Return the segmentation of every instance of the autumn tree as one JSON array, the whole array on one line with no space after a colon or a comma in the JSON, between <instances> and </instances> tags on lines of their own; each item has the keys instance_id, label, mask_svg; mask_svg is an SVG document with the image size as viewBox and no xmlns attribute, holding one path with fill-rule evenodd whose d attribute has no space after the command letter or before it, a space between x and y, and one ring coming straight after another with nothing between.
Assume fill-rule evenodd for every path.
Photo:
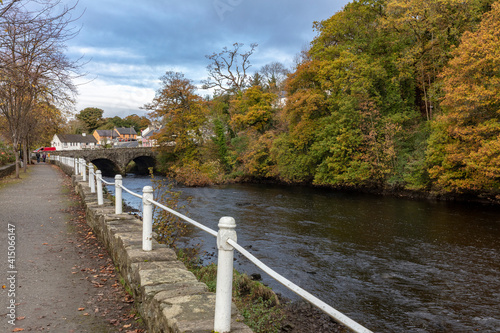
<instances>
[{"instance_id":1,"label":"autumn tree","mask_svg":"<svg viewBox=\"0 0 500 333\"><path fill-rule=\"evenodd\" d=\"M283 110L278 116L279 125L283 130L274 143L272 153L276 161L280 178L285 181L296 182L308 181L313 179L318 159L310 154L310 149L315 139L319 124L319 119L328 115L327 94L322 90L318 75L319 61L307 61L298 66L297 70L291 74L286 83L287 102Z\"/></svg>"},{"instance_id":2,"label":"autumn tree","mask_svg":"<svg viewBox=\"0 0 500 333\"><path fill-rule=\"evenodd\" d=\"M313 24L318 33L309 50L304 52L296 69L287 79L287 103L280 115L280 123L276 126L286 128L276 139L273 149L281 178L288 181L312 181L319 184L339 186L393 186L397 184L414 188L426 187L425 150L429 126L424 123L431 122L434 114L439 108L439 98L442 94L439 75L450 58L450 50L459 43L460 36L466 31L474 29L490 0L420 2L411 0L354 0L330 18Z\"/></svg>"},{"instance_id":3,"label":"autumn tree","mask_svg":"<svg viewBox=\"0 0 500 333\"><path fill-rule=\"evenodd\" d=\"M78 63L67 59L63 52L65 42L78 32L70 28L74 20L71 16L74 7L61 7L59 2L52 3L42 3L42 8L36 12L30 12L24 7L13 6L0 18L0 86L0 113L8 125L8 132L15 152L21 142L26 139L30 128L29 121L35 111L35 106L42 102L61 105L67 105L72 102L72 97L76 91L72 80L79 67ZM18 160L16 160L16 176L19 176ZM25 143L25 155L27 147Z\"/></svg>"},{"instance_id":4,"label":"autumn tree","mask_svg":"<svg viewBox=\"0 0 500 333\"><path fill-rule=\"evenodd\" d=\"M49 146L53 137L57 133L61 133L66 124L66 118L62 111L55 106L45 102L39 102L33 108L33 112L27 121L25 125L27 128L27 134L23 141L23 146L32 147ZM27 152L22 152L25 154L23 160L29 161L29 157ZM24 169L26 172L27 163L24 163Z\"/></svg>"},{"instance_id":5,"label":"autumn tree","mask_svg":"<svg viewBox=\"0 0 500 333\"><path fill-rule=\"evenodd\" d=\"M230 125L234 129L236 134L230 144L231 165L248 176L268 178L275 175L274 168L275 163L271 155L271 149L274 137L274 133L275 113L276 109L274 105L276 95L264 90L261 86L256 85L247 89L241 94L234 96L230 103L229 109L230 117Z\"/></svg>"},{"instance_id":6,"label":"autumn tree","mask_svg":"<svg viewBox=\"0 0 500 333\"><path fill-rule=\"evenodd\" d=\"M262 134L272 125L274 114L273 102L277 96L271 93L264 92L260 86L254 86L244 91L241 95L237 96L231 100L229 110L231 117L230 123L236 131L242 131L250 128Z\"/></svg>"},{"instance_id":7,"label":"autumn tree","mask_svg":"<svg viewBox=\"0 0 500 333\"><path fill-rule=\"evenodd\" d=\"M402 121L408 108L401 93L401 86L397 80L390 80L393 73L388 52L383 47L388 40L386 35L376 27L383 10L382 1L354 1L329 19L315 24L318 33L305 60L287 79L287 102L280 117L287 129L276 141L274 150L281 176L288 181L312 181L318 184L340 186L381 185L394 168L394 151L397 141L394 137L386 135L388 128L399 129L397 123ZM393 135L397 136L399 131L393 131Z\"/></svg>"},{"instance_id":8,"label":"autumn tree","mask_svg":"<svg viewBox=\"0 0 500 333\"><path fill-rule=\"evenodd\" d=\"M447 191L460 192L478 192L487 191L497 195L500 190L500 63L500 2L496 1L492 6L492 10L485 15L477 31L464 33L458 48L452 53L453 58L442 74L444 97L442 104L444 112L435 122L429 144L428 161L431 165L430 173L436 184L436 188Z\"/></svg>"},{"instance_id":9,"label":"autumn tree","mask_svg":"<svg viewBox=\"0 0 500 333\"><path fill-rule=\"evenodd\" d=\"M162 85L151 103L145 105L143 108L150 111L150 116L154 119L158 119L164 126L158 136L158 141L161 147L165 161L171 171L178 173L182 173L182 168L198 163L199 159L199 146L206 140L206 132L204 125L206 122L207 111L204 101L200 96L196 94L196 88L189 79L185 78L183 74L178 72L168 71L165 75L161 77Z\"/></svg>"},{"instance_id":10,"label":"autumn tree","mask_svg":"<svg viewBox=\"0 0 500 333\"><path fill-rule=\"evenodd\" d=\"M449 60L451 48L458 45L461 35L466 31L473 30L480 20L481 16L493 0L472 0L468 1L454 0L431 1L409 0L388 0L385 6L384 15L380 21L381 25L392 33L397 32L398 41L394 44L399 46L398 57L395 63L403 77L411 79L415 85L415 101L421 113L428 121L439 106L440 91L436 79Z\"/></svg>"},{"instance_id":11,"label":"autumn tree","mask_svg":"<svg viewBox=\"0 0 500 333\"><path fill-rule=\"evenodd\" d=\"M138 133L142 130L146 129L150 124L151 126L151 122L147 117L143 116L139 116L135 114L131 114L133 115L129 115L124 118L125 126L123 127L134 127L134 128Z\"/></svg>"},{"instance_id":12,"label":"autumn tree","mask_svg":"<svg viewBox=\"0 0 500 333\"><path fill-rule=\"evenodd\" d=\"M85 124L86 130L90 135L93 131L102 125L103 117L104 110L94 107L87 107L76 114L76 118Z\"/></svg>"}]
</instances>

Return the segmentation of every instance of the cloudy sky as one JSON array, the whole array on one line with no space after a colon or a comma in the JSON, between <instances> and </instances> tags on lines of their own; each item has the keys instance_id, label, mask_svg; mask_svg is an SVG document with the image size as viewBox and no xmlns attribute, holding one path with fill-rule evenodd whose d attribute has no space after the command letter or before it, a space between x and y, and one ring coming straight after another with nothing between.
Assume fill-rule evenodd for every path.
<instances>
[{"instance_id":1,"label":"cloudy sky","mask_svg":"<svg viewBox=\"0 0 500 333\"><path fill-rule=\"evenodd\" d=\"M130 114L146 115L145 111L138 109L145 104L151 102L159 86L159 78L167 71L181 72L197 86L201 86L200 81L207 78L206 68L209 63L205 56L222 50L225 46L229 48L236 42L245 43L244 50L252 43L260 44L250 59L252 72L271 62L278 61L288 67L292 66L295 55L311 42L316 33L313 29L313 22L327 19L341 9L349 0L205 0L79 0L77 12L85 12L78 22L82 26L80 34L68 43L68 56L73 59L83 56L89 62L85 65L86 79L77 80L79 93L77 99L76 112L88 107L103 108L105 117L119 116L124 117ZM201 96L208 93L200 90Z\"/></svg>"}]
</instances>

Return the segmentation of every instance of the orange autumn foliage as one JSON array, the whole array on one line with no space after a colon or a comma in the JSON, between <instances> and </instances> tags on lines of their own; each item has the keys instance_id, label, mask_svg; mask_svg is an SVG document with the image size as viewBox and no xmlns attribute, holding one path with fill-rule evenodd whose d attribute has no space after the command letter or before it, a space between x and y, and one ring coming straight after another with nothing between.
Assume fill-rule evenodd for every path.
<instances>
[{"instance_id":1,"label":"orange autumn foliage","mask_svg":"<svg viewBox=\"0 0 500 333\"><path fill-rule=\"evenodd\" d=\"M438 188L449 191L462 192L489 191L496 193L500 191L500 30L500 1L492 4L492 10L484 15L483 21L475 32L464 33L460 46L454 51L454 57L441 75L445 94L442 104L444 111L433 126L434 130L430 140L428 160L431 164L430 175L435 181Z\"/></svg>"}]
</instances>

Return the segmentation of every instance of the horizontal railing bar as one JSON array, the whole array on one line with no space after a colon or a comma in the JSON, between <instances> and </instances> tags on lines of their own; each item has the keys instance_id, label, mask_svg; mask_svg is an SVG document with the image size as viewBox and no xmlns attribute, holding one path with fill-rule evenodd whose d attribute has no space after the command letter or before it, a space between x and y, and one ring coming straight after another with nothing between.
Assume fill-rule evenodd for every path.
<instances>
[{"instance_id":1,"label":"horizontal railing bar","mask_svg":"<svg viewBox=\"0 0 500 333\"><path fill-rule=\"evenodd\" d=\"M135 193L128 189L122 185L121 187L120 185L121 188L130 194L141 199L143 198L143 196Z\"/></svg>"},{"instance_id":2,"label":"horizontal railing bar","mask_svg":"<svg viewBox=\"0 0 500 333\"><path fill-rule=\"evenodd\" d=\"M101 177L99 177L100 179L104 184L113 186L116 184L113 182L108 182Z\"/></svg>"},{"instance_id":3,"label":"horizontal railing bar","mask_svg":"<svg viewBox=\"0 0 500 333\"><path fill-rule=\"evenodd\" d=\"M147 200L158 207L163 209L173 214L190 223L201 229L206 232L216 237L217 237L217 232L193 220L169 208L153 200Z\"/></svg>"},{"instance_id":4,"label":"horizontal railing bar","mask_svg":"<svg viewBox=\"0 0 500 333\"><path fill-rule=\"evenodd\" d=\"M236 242L228 238L227 242L253 263L276 280L292 291L313 304L338 322L358 333L370 333L372 332L335 309L303 289L293 283L270 268L261 261L255 257Z\"/></svg>"}]
</instances>

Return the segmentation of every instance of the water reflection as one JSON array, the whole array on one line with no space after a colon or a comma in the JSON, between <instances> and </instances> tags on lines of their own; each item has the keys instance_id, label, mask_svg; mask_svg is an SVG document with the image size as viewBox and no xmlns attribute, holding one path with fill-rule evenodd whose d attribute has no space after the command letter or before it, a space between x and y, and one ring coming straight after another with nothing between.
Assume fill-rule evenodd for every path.
<instances>
[{"instance_id":1,"label":"water reflection","mask_svg":"<svg viewBox=\"0 0 500 333\"><path fill-rule=\"evenodd\" d=\"M238 242L276 271L368 328L382 332L499 332L500 322L498 308L500 304L500 209L472 204L458 204L409 200L295 187L251 185L231 185L211 188L182 188L183 198L193 197L189 210L189 216L215 230L220 216L233 216L237 222ZM144 185L149 185L149 178L128 177L123 181L126 187L140 191ZM203 239L203 250L210 254L215 252L215 238L200 231L195 234ZM255 273L259 270L237 254L236 268L247 273ZM286 289L263 274L264 282L287 296L293 296ZM139 199L124 195L125 199L140 207ZM211 261L210 255L204 260Z\"/></svg>"}]
</instances>

